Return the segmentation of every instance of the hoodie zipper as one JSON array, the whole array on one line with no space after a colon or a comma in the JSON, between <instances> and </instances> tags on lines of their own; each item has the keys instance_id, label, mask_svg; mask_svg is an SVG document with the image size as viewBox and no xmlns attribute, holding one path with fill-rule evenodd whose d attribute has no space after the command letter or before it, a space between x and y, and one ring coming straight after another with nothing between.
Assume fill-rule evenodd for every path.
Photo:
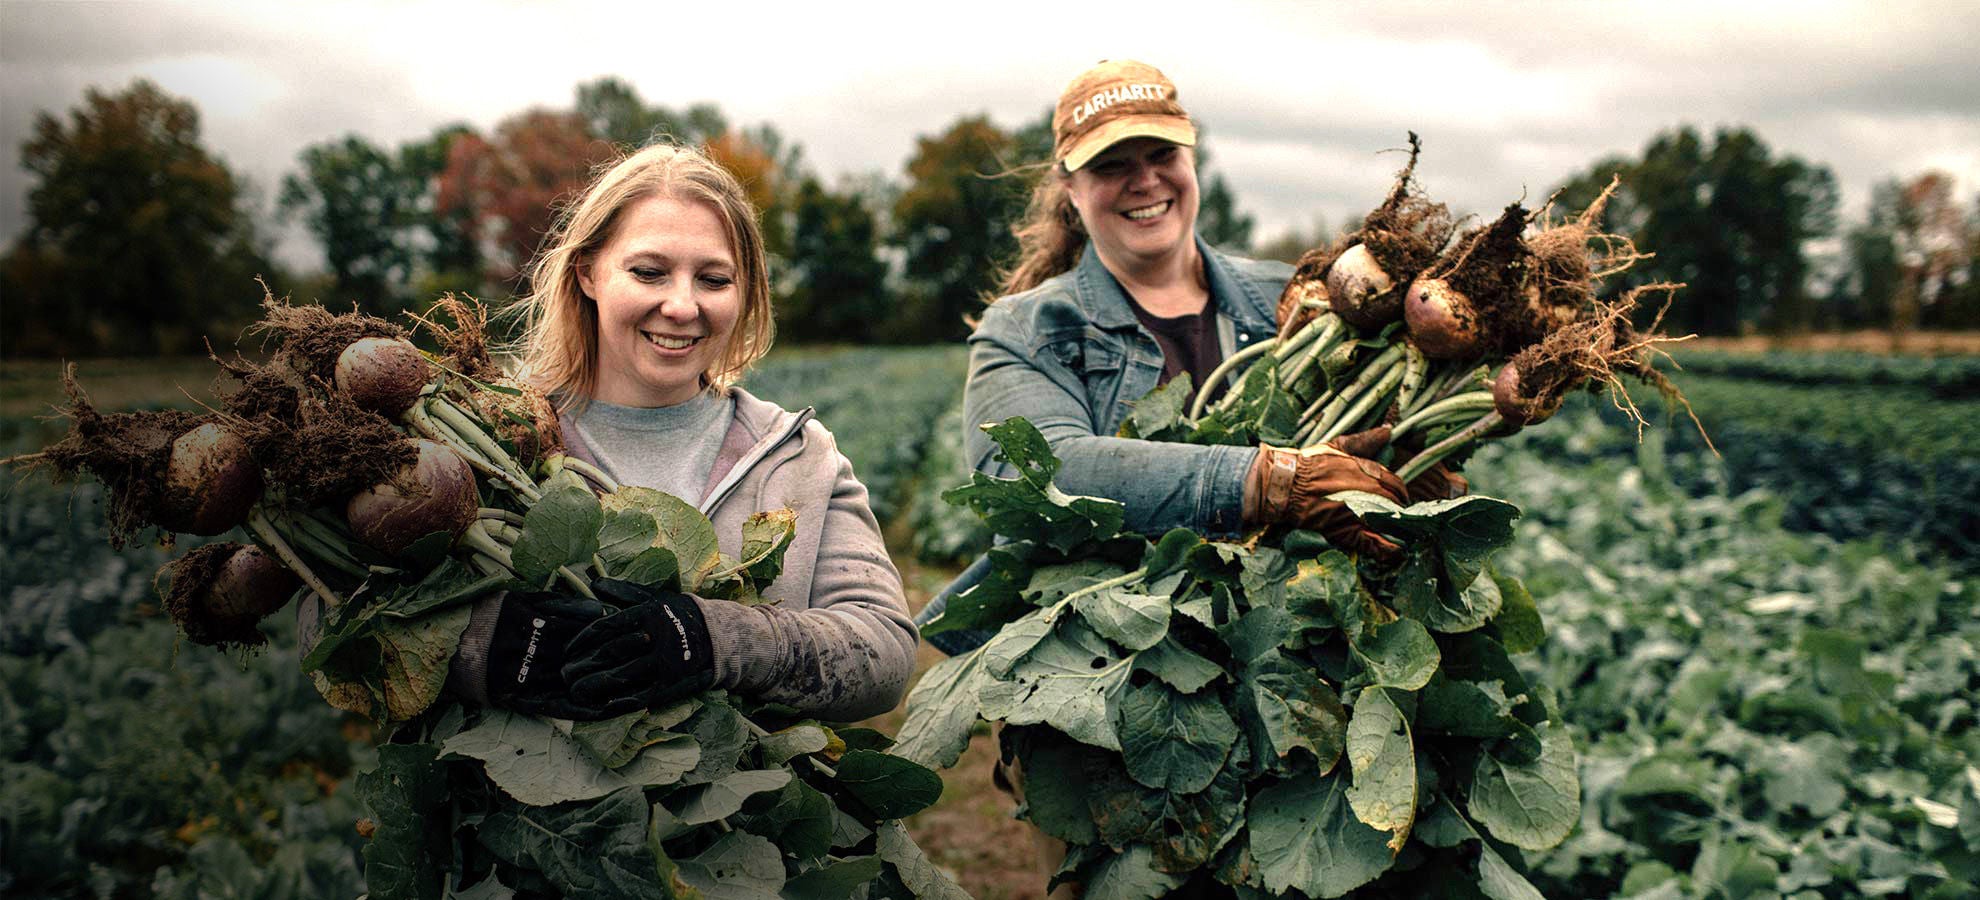
<instances>
[{"instance_id":1,"label":"hoodie zipper","mask_svg":"<svg viewBox=\"0 0 1980 900\"><path fill-rule=\"evenodd\" d=\"M747 474L766 457L792 439L814 416L814 408L806 407L793 415L792 419L775 438L761 444L750 454L737 462L718 485L713 489L698 508L705 517L730 494Z\"/></svg>"}]
</instances>

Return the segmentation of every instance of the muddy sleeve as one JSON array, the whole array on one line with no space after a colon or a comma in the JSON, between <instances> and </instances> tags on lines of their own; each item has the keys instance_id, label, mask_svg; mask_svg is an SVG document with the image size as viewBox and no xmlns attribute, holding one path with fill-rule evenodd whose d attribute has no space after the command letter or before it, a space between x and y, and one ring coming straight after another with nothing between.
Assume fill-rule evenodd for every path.
<instances>
[{"instance_id":1,"label":"muddy sleeve","mask_svg":"<svg viewBox=\"0 0 1980 900\"><path fill-rule=\"evenodd\" d=\"M854 478L850 462L838 455L838 470L817 544L809 608L786 608L782 605L753 606L702 600L716 659L716 685L758 699L785 704L828 721L853 721L887 712L900 703L912 673L918 632L909 615L899 574L889 558L864 485Z\"/></svg>"}]
</instances>

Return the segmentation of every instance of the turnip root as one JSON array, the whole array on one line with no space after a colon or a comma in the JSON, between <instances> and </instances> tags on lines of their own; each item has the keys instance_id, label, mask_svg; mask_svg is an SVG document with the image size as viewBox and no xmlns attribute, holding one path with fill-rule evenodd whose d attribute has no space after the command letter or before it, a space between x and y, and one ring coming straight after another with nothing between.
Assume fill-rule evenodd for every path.
<instances>
[{"instance_id":1,"label":"turnip root","mask_svg":"<svg viewBox=\"0 0 1980 900\"><path fill-rule=\"evenodd\" d=\"M1481 348L1481 324L1476 310L1468 298L1444 279L1423 277L1412 283L1405 295L1404 316L1413 342L1425 355L1433 359L1467 359L1477 356Z\"/></svg>"},{"instance_id":2,"label":"turnip root","mask_svg":"<svg viewBox=\"0 0 1980 900\"><path fill-rule=\"evenodd\" d=\"M335 385L360 407L394 419L414 402L429 380L431 368L419 350L402 338L366 337L353 342L338 357L335 368Z\"/></svg>"},{"instance_id":3,"label":"turnip root","mask_svg":"<svg viewBox=\"0 0 1980 900\"><path fill-rule=\"evenodd\" d=\"M192 642L207 646L258 645L267 641L255 625L264 618L283 607L301 584L296 575L258 547L229 542L204 545L169 563L165 571L170 577L170 587L163 593L167 612Z\"/></svg>"},{"instance_id":4,"label":"turnip root","mask_svg":"<svg viewBox=\"0 0 1980 900\"><path fill-rule=\"evenodd\" d=\"M1401 299L1395 288L1395 282L1375 258L1366 244L1357 243L1336 258L1328 271L1326 286L1332 310L1345 321L1361 329L1376 329L1396 320L1401 310Z\"/></svg>"},{"instance_id":5,"label":"turnip root","mask_svg":"<svg viewBox=\"0 0 1980 900\"><path fill-rule=\"evenodd\" d=\"M247 442L225 424L210 421L189 430L174 440L166 468L164 501L156 512L154 522L167 530L198 535L217 535L241 524L263 490L261 471L251 456Z\"/></svg>"},{"instance_id":6,"label":"turnip root","mask_svg":"<svg viewBox=\"0 0 1980 900\"><path fill-rule=\"evenodd\" d=\"M351 497L346 506L346 519L353 535L365 545L394 557L428 534L444 533L455 539L476 517L479 501L475 476L468 464L455 452L435 442L419 438L416 459L391 478Z\"/></svg>"}]
</instances>

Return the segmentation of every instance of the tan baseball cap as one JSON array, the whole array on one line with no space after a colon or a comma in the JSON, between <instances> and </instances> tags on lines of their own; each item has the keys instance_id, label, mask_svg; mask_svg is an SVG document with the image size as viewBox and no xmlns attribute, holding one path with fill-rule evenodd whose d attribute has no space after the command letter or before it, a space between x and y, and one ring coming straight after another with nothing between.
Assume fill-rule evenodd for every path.
<instances>
[{"instance_id":1,"label":"tan baseball cap","mask_svg":"<svg viewBox=\"0 0 1980 900\"><path fill-rule=\"evenodd\" d=\"M1151 137L1194 147L1197 130L1178 101L1175 85L1155 67L1133 60L1105 60L1077 76L1064 88L1053 114L1054 158L1069 171L1078 170L1114 143L1133 137Z\"/></svg>"}]
</instances>

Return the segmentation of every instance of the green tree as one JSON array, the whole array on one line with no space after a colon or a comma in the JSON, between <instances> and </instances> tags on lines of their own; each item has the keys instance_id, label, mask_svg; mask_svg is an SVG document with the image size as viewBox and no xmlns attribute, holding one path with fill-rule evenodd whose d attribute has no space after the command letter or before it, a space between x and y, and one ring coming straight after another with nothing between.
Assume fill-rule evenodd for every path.
<instances>
[{"instance_id":1,"label":"green tree","mask_svg":"<svg viewBox=\"0 0 1980 900\"><path fill-rule=\"evenodd\" d=\"M1836 187L1831 171L1790 156L1776 157L1756 134L1745 128L1720 129L1709 144L1690 126L1656 136L1638 159L1609 158L1599 162L1567 183L1560 199L1567 209L1580 209L1617 173L1624 184L1605 216L1606 227L1629 235L1654 257L1638 264L1622 282L1674 281L1685 283L1665 323L1673 329L1727 335L1758 327L1778 331L1805 327L1812 314L1806 245L1835 229Z\"/></svg>"},{"instance_id":2,"label":"green tree","mask_svg":"<svg viewBox=\"0 0 1980 900\"><path fill-rule=\"evenodd\" d=\"M906 166L907 183L892 209L895 231L891 242L904 254L905 296L899 312L888 321L886 338L901 341L945 341L962 339L968 332L967 318L979 308L983 294L994 286L994 265L1016 251L1011 226L1022 212L1026 190L1022 179L1001 176L1013 169L1016 141L981 114L960 118L940 134L918 138L916 152Z\"/></svg>"},{"instance_id":3,"label":"green tree","mask_svg":"<svg viewBox=\"0 0 1980 900\"><path fill-rule=\"evenodd\" d=\"M420 201L427 184L392 155L354 133L339 140L312 145L300 153L301 172L285 176L277 204L284 214L301 218L324 252L337 302L355 302L375 315L397 314L408 305L415 255L413 242Z\"/></svg>"},{"instance_id":4,"label":"green tree","mask_svg":"<svg viewBox=\"0 0 1980 900\"><path fill-rule=\"evenodd\" d=\"M462 291L477 295L488 289L482 275L484 262L471 215L463 208L442 209L438 201L441 176L445 172L451 149L456 141L475 132L464 123L440 127L430 137L402 144L398 151L398 168L407 181L419 186L413 215L418 274L412 292L419 302L429 301L444 291Z\"/></svg>"},{"instance_id":5,"label":"green tree","mask_svg":"<svg viewBox=\"0 0 1980 900\"><path fill-rule=\"evenodd\" d=\"M697 104L680 111L647 105L632 86L619 78L608 76L577 86L575 111L586 123L594 135L623 147L639 148L658 138L670 138L687 144L702 144L729 130L727 120L713 104Z\"/></svg>"},{"instance_id":6,"label":"green tree","mask_svg":"<svg viewBox=\"0 0 1980 900\"><path fill-rule=\"evenodd\" d=\"M826 187L815 176L805 176L794 191L789 258L779 288L778 319L780 336L797 342L822 341L865 343L875 340L891 303L886 287L887 265L875 255L879 244L879 225L866 197L854 186L837 192Z\"/></svg>"},{"instance_id":7,"label":"green tree","mask_svg":"<svg viewBox=\"0 0 1980 900\"><path fill-rule=\"evenodd\" d=\"M139 80L121 92L86 91L83 102L62 119L43 111L36 115L32 137L22 145L21 165L35 179L28 196L29 226L7 261L0 327L9 355L145 354L197 352L205 335L228 335L251 318L262 293L253 277L271 271L242 199L242 186L229 169L200 144L199 114L192 103L170 96L149 81Z\"/></svg>"}]
</instances>

